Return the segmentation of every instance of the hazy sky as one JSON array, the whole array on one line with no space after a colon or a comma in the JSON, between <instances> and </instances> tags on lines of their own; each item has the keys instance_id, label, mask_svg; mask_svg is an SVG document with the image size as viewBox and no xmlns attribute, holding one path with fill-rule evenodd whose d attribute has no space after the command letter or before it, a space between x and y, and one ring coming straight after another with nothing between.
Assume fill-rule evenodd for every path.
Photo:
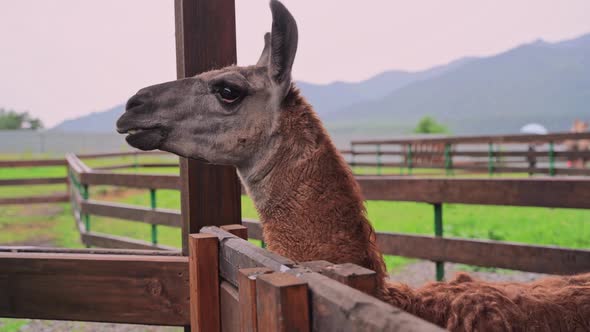
<instances>
[{"instance_id":1,"label":"hazy sky","mask_svg":"<svg viewBox=\"0 0 590 332\"><path fill-rule=\"evenodd\" d=\"M92 1L70 0L0 0L0 107L31 111L50 127L64 119L106 109L123 102L141 87L175 78L173 0L110 0ZM325 83L337 80L358 81L388 69L418 70L468 55L490 55L539 38L550 41L572 38L590 32L590 0L445 0L368 0L363 2L348 0L283 0L298 21L300 32L298 55L293 73L296 79L319 83ZM263 33L270 29L271 20L267 0L237 0L238 64L250 64L256 61L262 47Z\"/></svg>"}]
</instances>

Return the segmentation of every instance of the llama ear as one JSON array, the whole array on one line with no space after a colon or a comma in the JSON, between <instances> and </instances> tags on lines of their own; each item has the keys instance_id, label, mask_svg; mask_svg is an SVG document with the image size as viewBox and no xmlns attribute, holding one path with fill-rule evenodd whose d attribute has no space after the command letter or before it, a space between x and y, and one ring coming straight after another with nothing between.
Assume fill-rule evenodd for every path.
<instances>
[{"instance_id":1,"label":"llama ear","mask_svg":"<svg viewBox=\"0 0 590 332\"><path fill-rule=\"evenodd\" d=\"M296 21L283 4L276 0L271 0L270 5L273 20L272 27L272 31L270 41L270 51L269 72L271 80L280 86L285 94L288 92L291 82L291 71L296 53L298 41L298 31Z\"/></svg>"},{"instance_id":2,"label":"llama ear","mask_svg":"<svg viewBox=\"0 0 590 332\"><path fill-rule=\"evenodd\" d=\"M270 54L270 41L271 35L268 31L264 36L264 47L259 59L257 63L257 66L268 66L269 62Z\"/></svg>"}]
</instances>

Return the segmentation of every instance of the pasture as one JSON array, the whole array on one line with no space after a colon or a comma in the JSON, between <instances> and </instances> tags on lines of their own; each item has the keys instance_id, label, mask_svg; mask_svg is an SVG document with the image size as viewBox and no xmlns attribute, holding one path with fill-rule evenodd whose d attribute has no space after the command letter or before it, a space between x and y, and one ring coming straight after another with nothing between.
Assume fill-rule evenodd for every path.
<instances>
[{"instance_id":1,"label":"pasture","mask_svg":"<svg viewBox=\"0 0 590 332\"><path fill-rule=\"evenodd\" d=\"M444 236L474 239L485 239L576 248L590 248L590 211L574 209L444 204ZM11 205L0 207L0 244L33 244L73 248L81 246L71 215L71 209L68 203L61 204L24 206L20 205ZM423 203L380 201L367 201L366 206L369 219L378 231L432 235L433 231L433 215L432 206ZM136 222L92 216L92 229L109 234L125 236L145 240L150 239L150 226ZM148 190L127 189L104 186L91 186L89 195L94 199L149 207L150 202ZM50 167L12 168L0 168L0 179L46 177L66 177L66 170L61 165ZM0 198L40 194L48 194L63 191L63 185L47 185L43 186L10 186L0 187ZM138 162L173 162L177 159L159 156L139 156L87 160L89 167L97 167ZM180 192L173 190L157 190L157 207L180 210ZM158 230L158 237L161 244L180 247L180 229L160 226ZM156 168L131 168L116 171L127 173L135 172L165 174L178 174L179 170L175 167ZM246 196L242 196L242 214L244 218L259 219L251 200ZM399 257L387 257L388 269L394 269L410 261ZM364 167L353 171L360 173L370 174L374 169ZM505 174L506 177L518 177L524 174ZM16 156L0 156L5 160ZM391 168L392 173L400 170Z\"/></svg>"}]
</instances>

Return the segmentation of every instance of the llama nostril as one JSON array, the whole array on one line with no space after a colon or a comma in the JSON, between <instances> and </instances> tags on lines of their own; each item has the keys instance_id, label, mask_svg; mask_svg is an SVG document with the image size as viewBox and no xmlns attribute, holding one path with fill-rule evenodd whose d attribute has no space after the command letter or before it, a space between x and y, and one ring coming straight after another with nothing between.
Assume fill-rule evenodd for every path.
<instances>
[{"instance_id":1,"label":"llama nostril","mask_svg":"<svg viewBox=\"0 0 590 332\"><path fill-rule=\"evenodd\" d=\"M143 95L135 94L137 95L135 95L129 99L126 105L126 110L130 110L131 109L142 105L145 104L145 99Z\"/></svg>"},{"instance_id":2,"label":"llama nostril","mask_svg":"<svg viewBox=\"0 0 590 332\"><path fill-rule=\"evenodd\" d=\"M129 99L126 105L126 110L128 110L147 104L150 100L152 96L152 94L149 90L143 89Z\"/></svg>"}]
</instances>

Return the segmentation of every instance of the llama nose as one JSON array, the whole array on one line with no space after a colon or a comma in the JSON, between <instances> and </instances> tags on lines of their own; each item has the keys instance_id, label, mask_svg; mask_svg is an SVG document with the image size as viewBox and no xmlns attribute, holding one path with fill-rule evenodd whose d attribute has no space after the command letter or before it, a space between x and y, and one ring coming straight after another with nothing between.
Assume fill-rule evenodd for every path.
<instances>
[{"instance_id":1,"label":"llama nose","mask_svg":"<svg viewBox=\"0 0 590 332\"><path fill-rule=\"evenodd\" d=\"M138 108L148 103L152 96L151 92L147 90L143 89L129 99L126 105L126 110L130 110L136 108Z\"/></svg>"}]
</instances>

